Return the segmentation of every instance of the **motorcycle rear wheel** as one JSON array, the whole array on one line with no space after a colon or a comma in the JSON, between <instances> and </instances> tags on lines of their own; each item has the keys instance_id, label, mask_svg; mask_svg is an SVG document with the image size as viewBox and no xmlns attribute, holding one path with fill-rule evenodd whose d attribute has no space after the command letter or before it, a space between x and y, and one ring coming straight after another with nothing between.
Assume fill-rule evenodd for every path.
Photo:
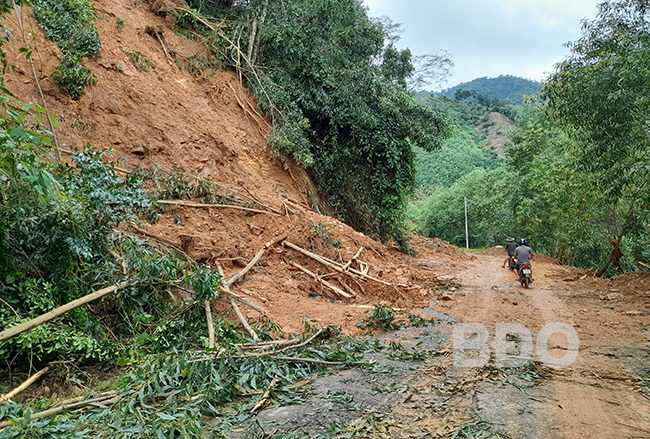
<instances>
[{"instance_id":1,"label":"motorcycle rear wheel","mask_svg":"<svg viewBox=\"0 0 650 439\"><path fill-rule=\"evenodd\" d=\"M529 287L530 282L530 278L529 277L525 277L523 283L524 288L528 289Z\"/></svg>"}]
</instances>

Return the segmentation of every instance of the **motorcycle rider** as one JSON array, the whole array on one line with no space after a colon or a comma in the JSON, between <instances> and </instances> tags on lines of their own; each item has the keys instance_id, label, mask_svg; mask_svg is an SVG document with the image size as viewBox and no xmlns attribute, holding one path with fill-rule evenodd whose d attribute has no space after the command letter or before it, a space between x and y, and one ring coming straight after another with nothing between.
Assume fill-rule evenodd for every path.
<instances>
[{"instance_id":1,"label":"motorcycle rider","mask_svg":"<svg viewBox=\"0 0 650 439\"><path fill-rule=\"evenodd\" d=\"M515 250L513 255L517 258L517 262L514 270L518 279L520 276L519 268L527 263L530 264L530 261L533 257L533 252L531 248L527 246L527 241L525 238L521 238L519 242L519 246ZM532 276L531 281L532 283Z\"/></svg>"},{"instance_id":2,"label":"motorcycle rider","mask_svg":"<svg viewBox=\"0 0 650 439\"><path fill-rule=\"evenodd\" d=\"M505 249L507 253L507 255L502 266L502 268L506 268L506 266L509 266L509 261L513 258L515 250L517 247L517 245L515 241L515 238L511 237L506 238L507 244L505 245Z\"/></svg>"}]
</instances>

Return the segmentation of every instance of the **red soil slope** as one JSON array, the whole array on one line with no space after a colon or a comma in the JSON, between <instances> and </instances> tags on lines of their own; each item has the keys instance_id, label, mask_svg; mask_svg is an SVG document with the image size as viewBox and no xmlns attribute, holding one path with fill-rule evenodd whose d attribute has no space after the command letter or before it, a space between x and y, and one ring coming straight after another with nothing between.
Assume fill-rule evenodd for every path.
<instances>
[{"instance_id":1,"label":"red soil slope","mask_svg":"<svg viewBox=\"0 0 650 439\"><path fill-rule=\"evenodd\" d=\"M329 299L309 293L334 294L290 264L296 262L319 274L327 274L326 267L286 247L274 246L232 290L265 309L271 319L288 332L301 330L303 318L338 324L346 332L356 332L355 323L361 321L369 307L381 301L411 310L435 302L440 295L438 275L455 271L455 265L471 258L458 249L442 242L415 238L414 245L421 253L414 259L356 232L340 222L312 211L301 188L308 183L303 170L290 163L283 163L274 157L264 138L269 132L269 123L256 114L256 104L233 72L208 73L209 69L201 70L197 61L207 54L201 45L173 33L170 19L154 14L149 8L136 6L134 0L95 0L94 4L103 47L96 60L83 60L98 80L77 102L69 99L50 78L61 54L53 41L47 40L31 18L29 8L21 8L27 41L34 51L33 60L49 110L63 118L62 128L56 132L63 148L82 148L88 143L99 149L112 148L122 168L150 167L155 163L168 170L175 166L216 182L232 191L259 200L281 214L258 214L230 209L201 209L180 206L167 210L160 222L146 227L148 232L173 242L182 247L193 257L214 267L218 261L228 275L237 272L267 243L286 235L289 241L334 260L346 262L363 246L364 250L352 268L368 267L368 274L390 284L352 279L346 276L330 280L340 288L355 291L356 297L331 303ZM4 24L14 30L14 39L5 45L9 62L14 66L6 75L6 86L22 100L42 103L29 63L19 49L24 46L16 14L5 17ZM135 69L126 52L140 52L156 66L148 71ZM219 299L216 306L223 312L230 311L230 303ZM248 319L256 319L260 314L245 308ZM179 214L182 225L173 219Z\"/></svg>"}]
</instances>

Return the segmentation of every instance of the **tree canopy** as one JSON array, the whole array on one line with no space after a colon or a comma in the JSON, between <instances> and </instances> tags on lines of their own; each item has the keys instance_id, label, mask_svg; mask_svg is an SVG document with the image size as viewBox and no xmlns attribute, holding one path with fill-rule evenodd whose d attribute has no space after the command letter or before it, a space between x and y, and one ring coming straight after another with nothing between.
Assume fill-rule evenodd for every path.
<instances>
[{"instance_id":1,"label":"tree canopy","mask_svg":"<svg viewBox=\"0 0 650 439\"><path fill-rule=\"evenodd\" d=\"M648 129L650 121L650 2L635 0L613 0L600 4L597 19L583 23L583 38L569 45L572 55L558 66L557 71L549 78L542 96L546 99L548 112L553 119L568 129L577 140L578 156L577 164L594 175L594 190L604 194L611 208L610 213L616 220L611 238L614 243L612 256L600 273L611 263L625 234L642 232L649 219L647 215L650 204L649 170L650 136Z\"/></svg>"},{"instance_id":2,"label":"tree canopy","mask_svg":"<svg viewBox=\"0 0 650 439\"><path fill-rule=\"evenodd\" d=\"M391 44L383 45L389 34L381 24L370 20L360 1L321 0L268 3L266 23L260 32L259 62L265 72L261 82L250 82L263 107L273 117L274 127L271 143L279 154L293 158L307 167L309 173L338 216L357 229L383 239L392 237L401 242L405 201L415 188L414 145L430 151L438 147L449 130L444 118L432 110L416 103L407 86L407 80L415 73L410 50L398 50Z\"/></svg>"}]
</instances>

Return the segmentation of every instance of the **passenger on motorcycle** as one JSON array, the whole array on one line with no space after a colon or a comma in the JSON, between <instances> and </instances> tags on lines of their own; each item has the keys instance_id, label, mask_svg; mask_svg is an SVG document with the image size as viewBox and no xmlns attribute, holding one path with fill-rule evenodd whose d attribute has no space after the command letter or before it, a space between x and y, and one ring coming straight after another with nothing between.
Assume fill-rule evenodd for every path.
<instances>
[{"instance_id":1,"label":"passenger on motorcycle","mask_svg":"<svg viewBox=\"0 0 650 439\"><path fill-rule=\"evenodd\" d=\"M506 238L507 244L505 245L505 249L507 253L507 255L501 268L505 268L510 265L510 260L513 258L516 247L517 249L517 245L515 242L515 238L511 237Z\"/></svg>"},{"instance_id":2,"label":"passenger on motorcycle","mask_svg":"<svg viewBox=\"0 0 650 439\"><path fill-rule=\"evenodd\" d=\"M520 277L519 268L525 264L529 264L533 256L533 252L531 248L527 246L527 240L523 237L519 242L519 246L515 250L514 255L517 259L517 262L515 266L515 273L518 279Z\"/></svg>"}]
</instances>

